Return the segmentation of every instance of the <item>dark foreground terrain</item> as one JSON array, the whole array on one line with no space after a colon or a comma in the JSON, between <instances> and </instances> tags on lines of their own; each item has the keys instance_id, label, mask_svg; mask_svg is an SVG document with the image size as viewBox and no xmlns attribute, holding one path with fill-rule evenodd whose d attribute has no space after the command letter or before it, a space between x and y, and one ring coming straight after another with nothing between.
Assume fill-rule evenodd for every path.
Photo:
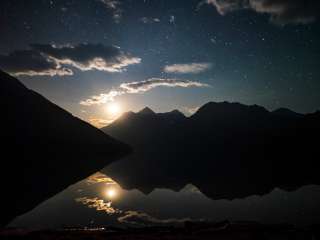
<instances>
[{"instance_id":1,"label":"dark foreground terrain","mask_svg":"<svg viewBox=\"0 0 320 240\"><path fill-rule=\"evenodd\" d=\"M89 176L113 161L117 160L130 152L130 148L126 145L119 142L87 123L77 118L37 93L24 86L20 81L0 70L0 87L1 107L2 111L0 120L1 132L1 168L0 181L4 183L1 189L0 208L0 226L5 226L16 217L29 211L42 202L52 197L69 186Z\"/></svg>"},{"instance_id":2,"label":"dark foreground terrain","mask_svg":"<svg viewBox=\"0 0 320 240\"><path fill-rule=\"evenodd\" d=\"M109 239L164 239L191 239L243 240L296 240L300 239L313 240L320 239L319 226L310 226L302 228L298 228L291 225L267 225L251 222L243 222L231 223L226 221L218 223L187 223L182 227L156 227L134 228L128 228L124 229L108 227L94 229L90 228L81 229L77 228L69 228L58 230L34 230L34 231L19 229L4 229L0 231L0 239L18 239L47 240L56 239L61 240L84 239L88 240Z\"/></svg>"}]
</instances>

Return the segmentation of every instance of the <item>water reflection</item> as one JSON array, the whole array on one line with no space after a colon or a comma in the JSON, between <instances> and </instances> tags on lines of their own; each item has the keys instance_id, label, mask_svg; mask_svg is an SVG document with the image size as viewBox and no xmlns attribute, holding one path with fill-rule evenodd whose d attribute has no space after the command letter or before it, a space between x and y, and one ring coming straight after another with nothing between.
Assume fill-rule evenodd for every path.
<instances>
[{"instance_id":1,"label":"water reflection","mask_svg":"<svg viewBox=\"0 0 320 240\"><path fill-rule=\"evenodd\" d=\"M117 195L117 190L116 190L112 188L108 188L106 191L106 194L109 199L114 199Z\"/></svg>"},{"instance_id":2,"label":"water reflection","mask_svg":"<svg viewBox=\"0 0 320 240\"><path fill-rule=\"evenodd\" d=\"M114 207L111 207L112 202L104 202L104 200L96 198L81 197L81 198L74 199L77 200L75 201L81 203L84 205L88 206L89 208L93 208L98 211L103 211L107 213L108 214L113 214L122 211L112 208Z\"/></svg>"},{"instance_id":3,"label":"water reflection","mask_svg":"<svg viewBox=\"0 0 320 240\"><path fill-rule=\"evenodd\" d=\"M178 225L187 220L202 220L221 221L226 219L233 220L244 220L257 221L265 223L309 223L320 222L320 212L319 208L320 196L320 188L316 186L303 187L297 191L289 193L276 189L271 193L262 197L256 196L231 201L227 200L213 200L206 197L196 186L189 184L178 192L167 189L156 189L147 196L138 190L125 190L110 178L101 173L97 173L82 181L72 186L40 205L29 213L19 217L12 222L10 226L27 227L44 227L81 226L132 225L136 226L157 225ZM273 214L276 210L277 214Z\"/></svg>"}]
</instances>

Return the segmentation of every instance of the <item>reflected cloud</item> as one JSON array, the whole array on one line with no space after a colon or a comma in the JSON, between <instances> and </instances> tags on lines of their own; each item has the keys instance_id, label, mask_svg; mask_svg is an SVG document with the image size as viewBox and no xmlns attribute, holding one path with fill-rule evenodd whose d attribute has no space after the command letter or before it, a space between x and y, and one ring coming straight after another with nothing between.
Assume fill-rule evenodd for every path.
<instances>
[{"instance_id":1,"label":"reflected cloud","mask_svg":"<svg viewBox=\"0 0 320 240\"><path fill-rule=\"evenodd\" d=\"M153 217L146 213L135 211L126 211L124 216L119 217L118 220L121 223L125 223L139 225L144 225L142 226L153 224L179 224L183 223L187 221L191 221L191 219L190 218L174 219L176 218L165 219L161 219Z\"/></svg>"},{"instance_id":2,"label":"reflected cloud","mask_svg":"<svg viewBox=\"0 0 320 240\"><path fill-rule=\"evenodd\" d=\"M86 183L89 185L95 184L98 183L105 183L109 185L117 185L117 183L115 181L104 174L100 172L98 172L90 176L86 179Z\"/></svg>"},{"instance_id":3,"label":"reflected cloud","mask_svg":"<svg viewBox=\"0 0 320 240\"><path fill-rule=\"evenodd\" d=\"M95 198L81 197L83 198L79 198L75 199L75 201L83 204L84 205L88 206L89 208L93 208L97 210L98 211L103 211L110 215L112 214L121 213L121 211L112 207L112 202L110 201L106 202L103 200L96 197L97 198Z\"/></svg>"},{"instance_id":4,"label":"reflected cloud","mask_svg":"<svg viewBox=\"0 0 320 240\"><path fill-rule=\"evenodd\" d=\"M200 190L199 188L198 188L192 184L187 184L180 192L190 193L197 194L203 194Z\"/></svg>"},{"instance_id":5,"label":"reflected cloud","mask_svg":"<svg viewBox=\"0 0 320 240\"><path fill-rule=\"evenodd\" d=\"M189 116L190 115L192 115L196 113L200 108L201 107L184 107L182 110L185 114Z\"/></svg>"}]
</instances>

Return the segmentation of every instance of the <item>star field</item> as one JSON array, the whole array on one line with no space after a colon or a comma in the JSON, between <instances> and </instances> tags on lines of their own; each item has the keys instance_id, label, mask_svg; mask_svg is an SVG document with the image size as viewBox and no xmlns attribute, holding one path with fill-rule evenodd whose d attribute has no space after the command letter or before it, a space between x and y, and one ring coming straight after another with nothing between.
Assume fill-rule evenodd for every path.
<instances>
[{"instance_id":1,"label":"star field","mask_svg":"<svg viewBox=\"0 0 320 240\"><path fill-rule=\"evenodd\" d=\"M320 76L319 65L320 49L319 45L320 31L318 17L319 2L310 0L304 7L299 6L299 1L280 1L282 10L271 12L267 4L268 0L259 1L253 0L249 7L239 0L228 1L174 0L41 0L5 0L1 2L0 17L0 68L18 76L25 84L83 119L108 119L108 115L104 110L104 103L84 107L80 102L102 94L109 94L112 89L118 89L121 84L147 81L154 78L166 81L172 79L180 81L196 82L202 85L175 86L176 82L170 82L170 87L159 86L137 94L128 93L119 95L113 100L121 103L125 110L138 110L147 105L156 111L168 111L176 108L181 110L199 107L209 101L233 101L249 104L259 104L271 110L281 107L287 107L299 112L312 112L320 108ZM45 69L29 64L15 66L17 59L13 59L12 53L17 53L20 57L23 51L31 51L33 44L50 45L58 49L63 48L65 52L54 53L37 49L27 57L43 56L39 61L49 62ZM112 55L88 52L95 45L120 49L118 55ZM84 44L88 47L80 53L70 51L78 47ZM197 71L194 67L204 63L209 64L205 70ZM181 67L176 71L165 71L166 67ZM300 10L292 13L291 8ZM9 65L9 58L14 62Z\"/></svg>"}]
</instances>

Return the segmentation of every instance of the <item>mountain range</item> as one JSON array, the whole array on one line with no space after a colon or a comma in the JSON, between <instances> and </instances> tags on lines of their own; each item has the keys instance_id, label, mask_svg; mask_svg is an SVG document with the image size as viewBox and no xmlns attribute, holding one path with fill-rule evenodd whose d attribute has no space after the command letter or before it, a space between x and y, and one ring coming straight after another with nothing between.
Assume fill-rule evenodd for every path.
<instances>
[{"instance_id":1,"label":"mountain range","mask_svg":"<svg viewBox=\"0 0 320 240\"><path fill-rule=\"evenodd\" d=\"M101 129L106 133L132 146L134 150L133 154L109 165L101 171L111 177L123 187L129 189L137 188L145 193L149 193L156 188L170 188L178 191L183 188L186 184L191 183L198 187L204 194L213 199L227 199L242 198L252 195L264 195L276 188L290 191L309 184L320 184L320 179L317 166L319 159L318 139L320 132L320 112L308 114L300 114L284 108L273 111L269 111L263 107L255 105L249 106L238 103L220 102L209 102L201 107L196 113L187 118L177 110L166 113L155 113L151 109L146 108L137 113L129 112L124 114L111 124Z\"/></svg>"},{"instance_id":2,"label":"mountain range","mask_svg":"<svg viewBox=\"0 0 320 240\"><path fill-rule=\"evenodd\" d=\"M0 226L4 226L14 218L30 210L42 202L74 183L105 167L102 171L119 183L125 189L138 189L148 194L156 188L168 188L179 191L187 184L192 183L211 199L226 199L243 198L254 194L263 195L277 188L290 191L309 184L319 184L318 164L320 151L318 146L320 113L300 114L284 108L272 111L256 105L249 106L238 103L220 102L211 102L204 105L193 116L187 117L177 110L166 113L155 113L150 108L146 108L137 113L127 112L111 124L99 130L72 115L35 92L27 88L15 78L0 71L0 87L2 116L0 120L1 126L2 173L0 179L3 183L0 204L1 215Z\"/></svg>"},{"instance_id":3,"label":"mountain range","mask_svg":"<svg viewBox=\"0 0 320 240\"><path fill-rule=\"evenodd\" d=\"M131 151L130 147L108 136L98 129L72 115L35 92L27 88L15 78L5 73L0 71L1 119L1 169L0 180L2 184L1 190L0 207L1 214L0 221L0 226L4 226L15 217L29 211L45 200L60 192L70 185L85 178L111 162L127 154Z\"/></svg>"}]
</instances>

